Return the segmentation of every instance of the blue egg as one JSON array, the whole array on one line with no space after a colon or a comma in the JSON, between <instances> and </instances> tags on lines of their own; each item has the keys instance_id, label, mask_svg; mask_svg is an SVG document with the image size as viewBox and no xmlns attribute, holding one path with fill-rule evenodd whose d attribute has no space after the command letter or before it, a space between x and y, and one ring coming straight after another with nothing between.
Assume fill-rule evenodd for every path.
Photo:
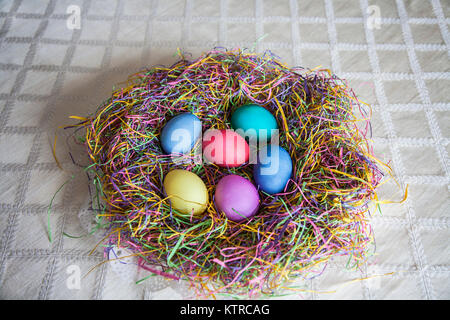
<instances>
[{"instance_id":1,"label":"blue egg","mask_svg":"<svg viewBox=\"0 0 450 320\"><path fill-rule=\"evenodd\" d=\"M283 191L289 179L291 178L293 167L291 158L288 152L283 148L277 145L272 145L268 144L265 153L261 149L258 154L258 162L254 165L253 172L255 181L259 188L269 194L279 193Z\"/></svg>"},{"instance_id":2,"label":"blue egg","mask_svg":"<svg viewBox=\"0 0 450 320\"><path fill-rule=\"evenodd\" d=\"M171 153L182 154L189 153L192 149L202 133L202 127L201 122L198 117L191 113L184 113L179 115L178 115L168 121L162 130L160 140L163 151L167 154L173 154Z\"/></svg>"}]
</instances>

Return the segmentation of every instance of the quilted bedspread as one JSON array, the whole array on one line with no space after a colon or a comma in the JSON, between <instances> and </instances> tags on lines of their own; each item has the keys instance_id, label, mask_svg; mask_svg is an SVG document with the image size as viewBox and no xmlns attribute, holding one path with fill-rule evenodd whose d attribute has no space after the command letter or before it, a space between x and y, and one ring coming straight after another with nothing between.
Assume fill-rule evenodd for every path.
<instances>
[{"instance_id":1,"label":"quilted bedspread","mask_svg":"<svg viewBox=\"0 0 450 320\"><path fill-rule=\"evenodd\" d=\"M405 202L381 205L381 213L373 210L371 219L376 246L375 254L357 271L345 269L346 259L334 258L317 278L299 280L300 290L282 298L289 299L450 299L450 171L449 164L450 142L450 0L255 0L0 0L0 299L195 299L195 294L185 283L154 276L139 284L134 282L147 274L129 265L105 263L101 248L94 249L99 240L97 236L84 236L90 222L87 208L89 197L86 176L72 172L63 137L57 141L56 156L67 170L60 170L51 153L57 126L73 123L68 117L72 115L85 116L95 111L98 105L109 96L114 86L142 68L160 64L169 65L177 60L177 47L195 57L217 46L231 48L250 48L257 52L272 51L288 65L309 68L321 66L347 80L359 97L373 107L372 136L375 155L391 165L398 184L391 180L380 187L379 196L384 199L401 200L408 185L408 196Z\"/></svg>"}]
</instances>

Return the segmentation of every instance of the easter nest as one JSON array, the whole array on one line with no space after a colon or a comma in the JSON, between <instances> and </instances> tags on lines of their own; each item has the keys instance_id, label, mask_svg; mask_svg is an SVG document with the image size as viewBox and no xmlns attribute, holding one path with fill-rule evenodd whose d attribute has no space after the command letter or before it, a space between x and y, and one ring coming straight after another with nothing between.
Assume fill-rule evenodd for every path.
<instances>
[{"instance_id":1,"label":"easter nest","mask_svg":"<svg viewBox=\"0 0 450 320\"><path fill-rule=\"evenodd\" d=\"M190 62L182 53L180 60L170 67L156 66L129 77L125 85L115 91L93 114L76 125L84 130L82 142L85 146L91 162L88 168L96 191L94 203L99 216L103 219L105 253L113 247L126 248L139 258L141 267L168 278L188 280L200 295L233 294L272 294L291 279L304 276L336 255L349 257L349 266L357 267L366 260L373 237L369 221L369 203L376 198L376 188L383 176L379 161L374 157L368 138L370 126L368 107L358 100L345 81L325 70L312 70L285 67L271 52L259 54L237 50L215 49ZM195 151L175 158L163 152L159 139L161 131L167 121L178 114L190 111L200 119L204 130L230 128L230 117L236 108L250 102L268 109L275 117L279 127L279 144L290 153L294 172L282 192L272 195L259 190L260 204L258 212L252 218L237 222L230 220L214 204L214 191L218 181L226 175L235 174L253 181L251 164L230 168L197 161ZM164 176L172 169L188 170L199 176L206 185L210 199L204 214L197 216L175 212L163 188Z\"/></svg>"}]
</instances>

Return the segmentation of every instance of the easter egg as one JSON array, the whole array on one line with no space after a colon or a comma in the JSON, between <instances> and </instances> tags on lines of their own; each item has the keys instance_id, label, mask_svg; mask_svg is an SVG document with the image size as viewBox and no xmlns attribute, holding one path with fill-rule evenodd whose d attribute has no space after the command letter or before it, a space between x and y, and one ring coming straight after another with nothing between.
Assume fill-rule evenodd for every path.
<instances>
[{"instance_id":1,"label":"easter egg","mask_svg":"<svg viewBox=\"0 0 450 320\"><path fill-rule=\"evenodd\" d=\"M222 167L236 167L241 165L248 161L249 157L249 146L245 139L231 129L223 129L219 130L215 129L210 130L206 131L203 137L203 155L207 161Z\"/></svg>"},{"instance_id":2,"label":"easter egg","mask_svg":"<svg viewBox=\"0 0 450 320\"><path fill-rule=\"evenodd\" d=\"M202 129L201 121L193 113L184 113L179 115L178 115L168 121L162 130L160 140L163 151L167 154L177 153L182 154L189 153L192 149L196 142L201 137Z\"/></svg>"},{"instance_id":3,"label":"easter egg","mask_svg":"<svg viewBox=\"0 0 450 320\"><path fill-rule=\"evenodd\" d=\"M195 174L189 171L180 169L173 169L165 177L163 183L165 190L171 204L172 208L181 213L186 214L190 214L193 212L194 215L202 213L206 210L208 202L208 194L207 189L202 179Z\"/></svg>"},{"instance_id":4,"label":"easter egg","mask_svg":"<svg viewBox=\"0 0 450 320\"><path fill-rule=\"evenodd\" d=\"M277 145L269 145L266 146L263 153L262 149L258 154L257 164L254 165L253 170L254 179L259 188L269 194L279 193L283 191L292 174L293 166L291 158L288 152L283 148Z\"/></svg>"},{"instance_id":5,"label":"easter egg","mask_svg":"<svg viewBox=\"0 0 450 320\"><path fill-rule=\"evenodd\" d=\"M225 213L228 219L238 222L250 218L258 211L259 205L259 195L257 190L253 184L249 180L237 175L229 175L222 178L217 184L215 192L215 203L218 210Z\"/></svg>"},{"instance_id":6,"label":"easter egg","mask_svg":"<svg viewBox=\"0 0 450 320\"><path fill-rule=\"evenodd\" d=\"M270 139L272 134L271 130L279 128L278 127L276 120L272 113L263 107L256 104L247 104L238 108L232 115L231 120L231 124L234 130L238 130L239 129L244 131L245 135L251 138L261 139L266 141Z\"/></svg>"}]
</instances>

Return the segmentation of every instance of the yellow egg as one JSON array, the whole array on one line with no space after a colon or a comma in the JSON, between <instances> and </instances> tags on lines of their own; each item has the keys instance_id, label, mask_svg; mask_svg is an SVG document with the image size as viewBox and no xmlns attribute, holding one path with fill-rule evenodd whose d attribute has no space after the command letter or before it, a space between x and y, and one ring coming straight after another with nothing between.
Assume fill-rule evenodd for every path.
<instances>
[{"instance_id":1,"label":"yellow egg","mask_svg":"<svg viewBox=\"0 0 450 320\"><path fill-rule=\"evenodd\" d=\"M208 194L206 186L200 177L190 171L178 169L173 169L164 177L164 187L173 209L184 214L191 214L192 210L194 215L203 213L206 210L208 202Z\"/></svg>"}]
</instances>

